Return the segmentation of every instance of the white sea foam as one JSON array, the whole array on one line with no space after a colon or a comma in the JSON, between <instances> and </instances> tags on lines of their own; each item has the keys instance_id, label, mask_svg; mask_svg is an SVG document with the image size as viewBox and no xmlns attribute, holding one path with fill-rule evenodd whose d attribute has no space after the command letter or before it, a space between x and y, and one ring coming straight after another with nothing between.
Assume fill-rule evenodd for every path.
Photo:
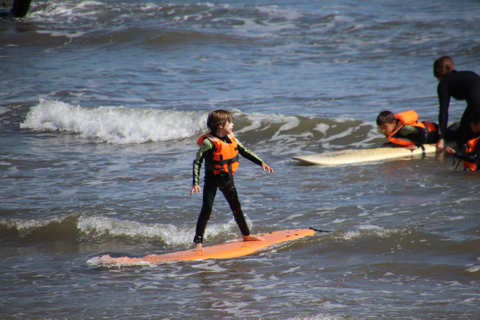
<instances>
[{"instance_id":1,"label":"white sea foam","mask_svg":"<svg viewBox=\"0 0 480 320\"><path fill-rule=\"evenodd\" d=\"M289 320L340 320L347 319L343 317L338 315L319 314L318 315L310 316L307 317L303 316L299 317L289 318Z\"/></svg>"},{"instance_id":2,"label":"white sea foam","mask_svg":"<svg viewBox=\"0 0 480 320\"><path fill-rule=\"evenodd\" d=\"M79 217L77 228L86 234L94 236L100 236L107 235L114 236L147 237L145 238L159 237L167 244L183 244L191 242L192 238L193 230L179 230L176 226L167 224L144 224L134 221L122 220L99 216L101 217Z\"/></svg>"},{"instance_id":3,"label":"white sea foam","mask_svg":"<svg viewBox=\"0 0 480 320\"><path fill-rule=\"evenodd\" d=\"M128 236L134 238L138 237L151 238L160 238L166 245L184 245L192 243L195 230L193 225L186 227L179 227L169 224L147 224L135 221L123 220L102 216L83 216L78 219L77 228L82 232L92 237L100 237L106 235L116 237ZM220 235L230 234L232 230L236 228L236 222L232 219L227 223L211 223L207 226L205 234L205 240Z\"/></svg>"},{"instance_id":4,"label":"white sea foam","mask_svg":"<svg viewBox=\"0 0 480 320\"><path fill-rule=\"evenodd\" d=\"M38 229L49 225L54 222L61 222L65 217L51 217L53 218L41 219L0 219L0 225L4 225L8 227L15 227L18 231L23 232Z\"/></svg>"},{"instance_id":5,"label":"white sea foam","mask_svg":"<svg viewBox=\"0 0 480 320\"><path fill-rule=\"evenodd\" d=\"M465 270L468 272L472 272L471 273L475 272L479 272L480 270L480 265L475 265ZM478 258L476 259L480 261L480 258Z\"/></svg>"},{"instance_id":6,"label":"white sea foam","mask_svg":"<svg viewBox=\"0 0 480 320\"><path fill-rule=\"evenodd\" d=\"M239 113L247 118L251 124L241 130L237 131L239 133L256 130L262 128L262 130L267 130L273 124L282 124L281 126L275 134L274 137L276 137L283 131L287 131L294 128L298 127L300 125L300 121L298 117L292 116L287 116L279 114L273 114L275 115L267 114L254 113L250 114L243 114Z\"/></svg>"},{"instance_id":7,"label":"white sea foam","mask_svg":"<svg viewBox=\"0 0 480 320\"><path fill-rule=\"evenodd\" d=\"M62 102L41 99L37 106L32 107L25 120L20 126L23 129L29 129L37 131L60 131L80 134L83 138L94 138L105 142L119 144L136 144L140 143L166 141L185 138L197 135L200 131L205 130L206 114L194 112L185 112L169 110L145 109L131 109L123 107L106 107L86 108L79 106L75 106Z\"/></svg>"}]
</instances>

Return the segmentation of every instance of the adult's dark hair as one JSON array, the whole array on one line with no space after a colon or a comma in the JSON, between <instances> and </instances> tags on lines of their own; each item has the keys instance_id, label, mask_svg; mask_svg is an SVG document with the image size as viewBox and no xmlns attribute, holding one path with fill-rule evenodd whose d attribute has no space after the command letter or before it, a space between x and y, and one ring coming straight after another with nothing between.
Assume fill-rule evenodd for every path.
<instances>
[{"instance_id":1,"label":"adult's dark hair","mask_svg":"<svg viewBox=\"0 0 480 320\"><path fill-rule=\"evenodd\" d=\"M444 77L445 75L454 70L454 63L452 59L448 56L443 56L435 60L433 67L434 76L440 79Z\"/></svg>"}]
</instances>

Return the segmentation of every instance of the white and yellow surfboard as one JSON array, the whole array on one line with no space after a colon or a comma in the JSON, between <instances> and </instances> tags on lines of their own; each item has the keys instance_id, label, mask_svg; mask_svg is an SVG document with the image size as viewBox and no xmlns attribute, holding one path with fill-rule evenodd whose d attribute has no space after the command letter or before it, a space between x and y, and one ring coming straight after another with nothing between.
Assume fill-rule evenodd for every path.
<instances>
[{"instance_id":1,"label":"white and yellow surfboard","mask_svg":"<svg viewBox=\"0 0 480 320\"><path fill-rule=\"evenodd\" d=\"M379 161L397 158L416 158L431 154L436 152L436 145L424 145L423 148L417 148L413 150L402 147L383 147L364 149L355 149L303 156L295 156L291 158L299 161L304 164L322 165L329 166L352 164L358 163Z\"/></svg>"}]
</instances>

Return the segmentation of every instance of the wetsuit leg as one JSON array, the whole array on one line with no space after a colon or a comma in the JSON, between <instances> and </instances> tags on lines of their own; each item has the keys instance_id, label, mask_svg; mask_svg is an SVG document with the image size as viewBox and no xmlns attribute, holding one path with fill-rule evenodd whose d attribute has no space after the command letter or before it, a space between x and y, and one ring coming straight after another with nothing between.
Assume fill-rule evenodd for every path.
<instances>
[{"instance_id":1,"label":"wetsuit leg","mask_svg":"<svg viewBox=\"0 0 480 320\"><path fill-rule=\"evenodd\" d=\"M195 243L203 243L203 239L206 226L212 212L213 206L214 201L217 190L217 186L213 184L205 183L203 193L203 203L202 208L197 221L196 232L194 240Z\"/></svg>"},{"instance_id":2,"label":"wetsuit leg","mask_svg":"<svg viewBox=\"0 0 480 320\"><path fill-rule=\"evenodd\" d=\"M12 9L10 11L13 17L15 17L19 18L24 17L27 13L29 9L31 1L32 0L14 0L12 7Z\"/></svg>"},{"instance_id":3,"label":"wetsuit leg","mask_svg":"<svg viewBox=\"0 0 480 320\"><path fill-rule=\"evenodd\" d=\"M241 231L242 235L246 236L250 235L250 231L247 224L245 217L242 211L237 192L235 187L232 183L232 185L222 186L218 188L223 192L223 193L230 206L231 210L233 211L234 217Z\"/></svg>"},{"instance_id":4,"label":"wetsuit leg","mask_svg":"<svg viewBox=\"0 0 480 320\"><path fill-rule=\"evenodd\" d=\"M474 135L470 127L470 113L471 115L473 109L471 106L467 106L462 116L457 133L457 137L456 141L458 150L462 150L467 141L473 138L475 136Z\"/></svg>"},{"instance_id":5,"label":"wetsuit leg","mask_svg":"<svg viewBox=\"0 0 480 320\"><path fill-rule=\"evenodd\" d=\"M457 139L458 130L459 126L459 122L455 122L448 127L446 128L445 135L445 141L456 141Z\"/></svg>"}]
</instances>

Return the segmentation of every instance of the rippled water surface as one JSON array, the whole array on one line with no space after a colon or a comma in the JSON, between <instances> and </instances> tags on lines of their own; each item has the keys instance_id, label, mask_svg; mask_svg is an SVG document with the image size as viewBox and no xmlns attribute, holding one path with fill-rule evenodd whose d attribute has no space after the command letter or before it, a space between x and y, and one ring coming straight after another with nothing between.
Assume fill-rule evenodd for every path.
<instances>
[{"instance_id":1,"label":"rippled water surface","mask_svg":"<svg viewBox=\"0 0 480 320\"><path fill-rule=\"evenodd\" d=\"M458 69L480 72L480 4L473 0L447 1L218 1L33 1L27 17L18 20L0 19L0 258L0 319L451 319L479 319L480 310L480 200L478 194L480 174L454 169L453 158L434 155L335 167L300 165L292 156L378 146L386 142L374 124L380 110L399 112L415 108L422 120L437 122L438 109L432 63L440 55L452 55ZM220 108L234 112L236 137L276 170L273 174L262 173L261 168L243 158L235 179L242 206L254 233L309 227L330 231L270 248L257 254L240 258L129 267L105 267L90 262L103 255L135 257L191 249L201 196L190 196L192 163L198 147L196 140L206 129L207 112ZM219 194L206 233L206 246L238 238L240 234L225 200ZM459 121L466 103L451 100L450 121Z\"/></svg>"}]
</instances>

